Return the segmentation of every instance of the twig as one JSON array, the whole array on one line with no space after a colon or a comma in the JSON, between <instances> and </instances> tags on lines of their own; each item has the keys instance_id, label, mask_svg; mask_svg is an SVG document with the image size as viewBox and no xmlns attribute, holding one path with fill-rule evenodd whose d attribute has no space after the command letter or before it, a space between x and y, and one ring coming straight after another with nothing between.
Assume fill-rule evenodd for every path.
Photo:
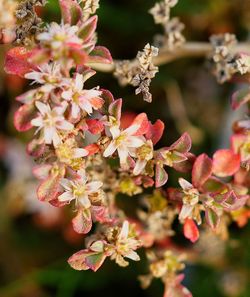
<instances>
[{"instance_id":1,"label":"twig","mask_svg":"<svg viewBox=\"0 0 250 297\"><path fill-rule=\"evenodd\" d=\"M211 44L207 42L187 42L181 47L173 51L164 50L160 50L159 55L153 59L154 65L160 66L178 59L188 57L205 57L209 55L213 49ZM113 72L115 69L116 60L111 64L91 64L91 67L98 71L103 72ZM250 52L250 43L239 43L232 48L233 53L242 52Z\"/></svg>"}]
</instances>

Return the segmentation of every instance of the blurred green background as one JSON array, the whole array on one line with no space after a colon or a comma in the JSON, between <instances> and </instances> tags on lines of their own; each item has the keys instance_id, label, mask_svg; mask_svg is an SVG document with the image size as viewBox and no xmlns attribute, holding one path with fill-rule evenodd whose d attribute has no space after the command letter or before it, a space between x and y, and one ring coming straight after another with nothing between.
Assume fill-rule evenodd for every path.
<instances>
[{"instance_id":1,"label":"blurred green background","mask_svg":"<svg viewBox=\"0 0 250 297\"><path fill-rule=\"evenodd\" d=\"M35 193L36 184L31 175L31 161L25 155L25 144L30 137L28 133L21 135L15 131L12 123L13 113L18 105L14 100L15 96L26 90L29 86L17 77L5 76L1 66L0 94L1 98L0 121L0 240L0 297L61 297L86 296L90 297L109 296L157 297L163 295L163 285L155 280L151 287L144 292L140 287L137 276L146 272L145 256L141 253L142 261L138 263L131 263L128 268L123 269L108 261L98 273L73 271L66 262L69 256L84 246L84 238L74 233L71 229L69 211L62 212L36 202ZM140 96L135 96L133 87L121 88L111 74L98 73L95 78L88 82L87 87L99 86L110 90L116 98L123 98L126 112L146 112L151 120L162 119L166 126L164 137L159 145L169 145L183 132L188 131L193 139L193 153L205 152L211 154L216 148L229 146L231 123L244 112L240 110L236 116L231 111L229 101L232 93L238 86L228 83L219 86L214 77L209 73L205 59L180 59L160 67L160 71L152 83L153 103L148 105ZM250 262L250 224L241 230L233 224L230 228L230 240L225 243L212 235L205 234L195 246L193 252L199 260L187 265L185 284L197 297L250 296L249 272ZM161 32L161 27L154 25L152 16L147 13L156 1L150 0L100 0L101 7L98 11L99 20L98 29L99 44L108 47L115 59L130 59L149 42L152 42L154 34ZM250 33L250 0L180 0L178 4L172 11L172 16L179 16L186 26L184 33L187 40L206 41L212 33L234 32L239 40L247 40ZM57 0L49 0L43 12L46 21L61 20ZM190 248L189 244L177 233L174 239L185 247ZM169 185L176 185L177 176L171 169ZM2 64L7 47L2 46L0 50Z\"/></svg>"}]
</instances>

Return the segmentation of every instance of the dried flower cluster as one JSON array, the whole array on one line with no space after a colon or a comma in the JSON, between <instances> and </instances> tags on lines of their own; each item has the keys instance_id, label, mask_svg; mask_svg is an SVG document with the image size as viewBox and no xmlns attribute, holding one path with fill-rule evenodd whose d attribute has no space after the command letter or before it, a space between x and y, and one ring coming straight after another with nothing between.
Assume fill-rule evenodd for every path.
<instances>
[{"instance_id":1,"label":"dried flower cluster","mask_svg":"<svg viewBox=\"0 0 250 297\"><path fill-rule=\"evenodd\" d=\"M71 207L75 215L72 220L74 230L80 234L91 234L86 240L86 247L69 258L69 264L76 270L98 270L108 256L120 266L128 266L127 258L138 262L140 258L137 252L139 248L145 248L149 261L149 275L140 277L144 287L148 286L153 278L161 278L165 286L165 296L191 296L190 292L181 285L184 258L168 244L169 238L174 234L173 222L176 218L183 227L183 235L193 243L199 239L199 225L221 234L221 225L225 233L229 224L235 220L241 227L247 222L249 211L249 176L250 148L249 120L238 122L235 126L231 148L217 150L211 158L205 154L196 156L191 153L191 139L187 132L170 146L154 149L164 132L164 124L159 120L152 124L145 113L138 114L127 128L122 128L122 99L114 99L110 92L98 86L91 89L87 88L88 80L94 76L95 72L91 67L97 63L113 63L109 50L101 46L96 46L96 35L97 15L91 16L98 8L98 1L85 1L59 0L62 14L62 22L47 24L42 31L36 32L33 46L26 47L22 46L14 47L8 51L5 62L5 69L7 73L18 75L32 81L37 86L16 98L22 104L15 114L14 123L18 131L34 130L34 137L28 145L27 150L37 163L33 171L40 183L37 191L38 199L57 207ZM136 93L142 93L146 101L152 100L149 90L150 81L159 69L153 65L152 59L158 54L158 50L147 44L143 51L138 53L136 62L132 68L130 62L123 62L117 67L116 74L122 82L130 83L137 87ZM135 216L131 217L116 204L116 196L120 193L138 197L140 203ZM163 3L159 3L152 11L158 23L169 19L169 8L178 2L167 0ZM169 167L181 173L190 173L191 181L179 177L179 186L175 188L166 187ZM232 105L234 109L249 101L249 88L243 94L238 92L233 96ZM241 60L237 63L245 73L245 62ZM220 51L213 57L219 61ZM92 233L93 222L97 226Z\"/></svg>"},{"instance_id":2,"label":"dried flower cluster","mask_svg":"<svg viewBox=\"0 0 250 297\"><path fill-rule=\"evenodd\" d=\"M213 52L211 57L213 68L212 70L217 79L219 83L223 83L231 79L233 75L237 73L244 74L250 71L250 60L249 56L243 53L232 54L232 49L237 43L236 37L232 34L227 33L225 34L215 35L211 36L210 41L213 47Z\"/></svg>"},{"instance_id":3,"label":"dried flower cluster","mask_svg":"<svg viewBox=\"0 0 250 297\"><path fill-rule=\"evenodd\" d=\"M40 31L41 31L42 21L37 15L36 10L37 6L43 6L46 4L47 0L22 0L18 5L15 14L16 20L17 18L15 33L16 37L15 38L16 43L21 44L27 44L27 45L32 42L33 44L33 39L36 34Z\"/></svg>"},{"instance_id":4,"label":"dried flower cluster","mask_svg":"<svg viewBox=\"0 0 250 297\"><path fill-rule=\"evenodd\" d=\"M152 95L149 90L149 88L151 81L155 76L158 71L158 67L153 64L153 57L156 57L158 54L158 48L151 46L148 43L141 52L139 51L137 55L136 60L132 61L127 60L123 61L118 61L115 66L117 66L115 70L114 75L123 86L129 84L137 87L135 91L136 95L142 93L144 100L148 102L152 102Z\"/></svg>"},{"instance_id":5,"label":"dried flower cluster","mask_svg":"<svg viewBox=\"0 0 250 297\"><path fill-rule=\"evenodd\" d=\"M162 25L164 31L164 35L156 35L154 44L161 49L172 51L177 48L181 47L185 42L185 38L182 33L185 27L183 23L181 23L179 19L175 17L171 19L170 14L171 8L177 4L178 0L168 1L170 0L166 0L161 2L155 4L155 5L149 12L153 15L155 23Z\"/></svg>"}]
</instances>

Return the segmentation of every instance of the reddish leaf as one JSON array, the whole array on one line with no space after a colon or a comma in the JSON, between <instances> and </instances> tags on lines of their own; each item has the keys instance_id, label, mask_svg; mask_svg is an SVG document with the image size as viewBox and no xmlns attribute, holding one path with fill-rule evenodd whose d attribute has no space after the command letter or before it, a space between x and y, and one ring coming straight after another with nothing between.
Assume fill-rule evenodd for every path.
<instances>
[{"instance_id":1,"label":"reddish leaf","mask_svg":"<svg viewBox=\"0 0 250 297\"><path fill-rule=\"evenodd\" d=\"M160 140L163 134L165 125L164 124L161 120L157 120L154 124L149 123L148 132L147 130L146 137L147 139L151 139L154 145Z\"/></svg>"},{"instance_id":2,"label":"reddish leaf","mask_svg":"<svg viewBox=\"0 0 250 297\"><path fill-rule=\"evenodd\" d=\"M91 213L90 209L80 209L77 214L72 221L73 227L76 232L82 234L86 234L91 230L92 226L92 220Z\"/></svg>"},{"instance_id":3,"label":"reddish leaf","mask_svg":"<svg viewBox=\"0 0 250 297\"><path fill-rule=\"evenodd\" d=\"M173 164L173 168L177 171L184 173L187 173L191 171L194 163L196 159L195 155L194 155L191 153L185 153L185 157L188 158L184 161L176 163Z\"/></svg>"},{"instance_id":4,"label":"reddish leaf","mask_svg":"<svg viewBox=\"0 0 250 297\"><path fill-rule=\"evenodd\" d=\"M244 104L250 101L250 88L245 88L247 89L242 89L237 91L233 94L231 104L233 109L235 110L237 109Z\"/></svg>"},{"instance_id":5,"label":"reddish leaf","mask_svg":"<svg viewBox=\"0 0 250 297\"><path fill-rule=\"evenodd\" d=\"M138 127L137 131L134 134L134 136L140 136L146 134L148 130L149 124L149 122L146 114L144 113L140 113L142 114L137 115L133 122L132 122L131 126L135 125L139 126Z\"/></svg>"},{"instance_id":6,"label":"reddish leaf","mask_svg":"<svg viewBox=\"0 0 250 297\"><path fill-rule=\"evenodd\" d=\"M202 186L202 190L205 192L222 192L227 188L225 183L224 183L215 177L214 178L213 176L206 180L206 181Z\"/></svg>"},{"instance_id":7,"label":"reddish leaf","mask_svg":"<svg viewBox=\"0 0 250 297\"><path fill-rule=\"evenodd\" d=\"M114 117L118 120L120 120L121 116L122 100L123 99L118 99L116 100L109 105L109 107L108 111L110 115Z\"/></svg>"},{"instance_id":8,"label":"reddish leaf","mask_svg":"<svg viewBox=\"0 0 250 297\"><path fill-rule=\"evenodd\" d=\"M25 48L23 47L16 47L9 50L6 55L4 69L8 74L18 75L19 76L24 77L24 75L32 70L32 66L28 61L32 53Z\"/></svg>"},{"instance_id":9,"label":"reddish leaf","mask_svg":"<svg viewBox=\"0 0 250 297\"><path fill-rule=\"evenodd\" d=\"M205 212L205 214L206 220L208 224L212 229L216 229L218 226L220 222L220 217L215 211L210 208L207 208Z\"/></svg>"},{"instance_id":10,"label":"reddish leaf","mask_svg":"<svg viewBox=\"0 0 250 297\"><path fill-rule=\"evenodd\" d=\"M82 16L82 10L79 4L74 0L59 0L62 16L64 23L67 23L71 25L75 25L81 20Z\"/></svg>"},{"instance_id":11,"label":"reddish leaf","mask_svg":"<svg viewBox=\"0 0 250 297\"><path fill-rule=\"evenodd\" d=\"M243 207L246 203L249 198L249 196L247 195L237 196L234 191L230 191L230 192L225 194L224 197L224 198L221 203L221 204L225 210L232 211L237 210Z\"/></svg>"},{"instance_id":12,"label":"reddish leaf","mask_svg":"<svg viewBox=\"0 0 250 297\"><path fill-rule=\"evenodd\" d=\"M170 146L171 151L172 150L175 150L182 153L187 153L191 148L192 143L191 138L187 132L185 132L177 141Z\"/></svg>"},{"instance_id":13,"label":"reddish leaf","mask_svg":"<svg viewBox=\"0 0 250 297\"><path fill-rule=\"evenodd\" d=\"M87 20L87 21L83 23L79 30L78 35L82 40L86 43L91 40L96 30L97 25L97 21L98 19L96 15Z\"/></svg>"},{"instance_id":14,"label":"reddish leaf","mask_svg":"<svg viewBox=\"0 0 250 297\"><path fill-rule=\"evenodd\" d=\"M32 171L34 176L38 179L41 180L45 180L48 176L52 167L52 165L48 164L42 164L44 165L39 165L34 167Z\"/></svg>"},{"instance_id":15,"label":"reddish leaf","mask_svg":"<svg viewBox=\"0 0 250 297\"><path fill-rule=\"evenodd\" d=\"M40 141L41 140L33 139L27 146L27 153L32 156L37 158L37 157L41 156L44 152L46 147L45 143Z\"/></svg>"},{"instance_id":16,"label":"reddish leaf","mask_svg":"<svg viewBox=\"0 0 250 297\"><path fill-rule=\"evenodd\" d=\"M47 49L33 49L30 56L29 61L32 65L38 65L49 62L50 58L50 51Z\"/></svg>"},{"instance_id":17,"label":"reddish leaf","mask_svg":"<svg viewBox=\"0 0 250 297\"><path fill-rule=\"evenodd\" d=\"M80 66L78 65L82 66L86 64L88 60L88 56L85 51L78 47L71 45L70 48L70 52L69 54L72 59L73 59L76 64L76 65Z\"/></svg>"},{"instance_id":18,"label":"reddish leaf","mask_svg":"<svg viewBox=\"0 0 250 297\"><path fill-rule=\"evenodd\" d=\"M199 238L199 229L198 229L196 224L195 223L192 219L187 218L185 221L184 226L184 236L188 239L193 243L197 241Z\"/></svg>"},{"instance_id":19,"label":"reddish leaf","mask_svg":"<svg viewBox=\"0 0 250 297\"><path fill-rule=\"evenodd\" d=\"M238 171L240 167L240 155L236 154L234 154L232 150L226 149L221 149L216 152L213 156L213 173L218 176L221 177L231 176L232 175Z\"/></svg>"},{"instance_id":20,"label":"reddish leaf","mask_svg":"<svg viewBox=\"0 0 250 297\"><path fill-rule=\"evenodd\" d=\"M56 199L57 195L59 194L61 177L58 173L58 175L51 175L40 184L37 190L37 194L40 201L48 201L48 202Z\"/></svg>"},{"instance_id":21,"label":"reddish leaf","mask_svg":"<svg viewBox=\"0 0 250 297\"><path fill-rule=\"evenodd\" d=\"M104 130L104 126L102 122L97 119L87 119L86 122L87 123L89 132L93 134L99 134Z\"/></svg>"},{"instance_id":22,"label":"reddish leaf","mask_svg":"<svg viewBox=\"0 0 250 297\"><path fill-rule=\"evenodd\" d=\"M157 188L162 186L166 183L168 179L168 175L164 168L160 167L162 166L156 165L155 180L155 185Z\"/></svg>"},{"instance_id":23,"label":"reddish leaf","mask_svg":"<svg viewBox=\"0 0 250 297\"><path fill-rule=\"evenodd\" d=\"M203 155L198 156L194 163L192 171L192 184L197 188L201 187L208 179L211 175L212 173L212 169L213 165L212 164L212 160L205 154L201 154Z\"/></svg>"},{"instance_id":24,"label":"reddish leaf","mask_svg":"<svg viewBox=\"0 0 250 297\"><path fill-rule=\"evenodd\" d=\"M14 119L14 124L16 129L21 132L27 131L34 127L32 125L30 121L36 117L37 109L36 109L34 104L27 104L22 106L15 112Z\"/></svg>"},{"instance_id":25,"label":"reddish leaf","mask_svg":"<svg viewBox=\"0 0 250 297\"><path fill-rule=\"evenodd\" d=\"M68 262L71 267L76 270L85 270L92 269L93 271L97 271L101 266L105 260L106 259L106 255L103 252L99 253L87 250L81 250L73 255L69 258Z\"/></svg>"},{"instance_id":26,"label":"reddish leaf","mask_svg":"<svg viewBox=\"0 0 250 297\"><path fill-rule=\"evenodd\" d=\"M89 55L88 63L100 63L111 64L113 61L112 57L108 49L102 46L96 46L91 52Z\"/></svg>"},{"instance_id":27,"label":"reddish leaf","mask_svg":"<svg viewBox=\"0 0 250 297\"><path fill-rule=\"evenodd\" d=\"M98 145L96 144L91 144L83 148L85 149L90 153L88 154L89 156L97 153L100 149Z\"/></svg>"}]
</instances>

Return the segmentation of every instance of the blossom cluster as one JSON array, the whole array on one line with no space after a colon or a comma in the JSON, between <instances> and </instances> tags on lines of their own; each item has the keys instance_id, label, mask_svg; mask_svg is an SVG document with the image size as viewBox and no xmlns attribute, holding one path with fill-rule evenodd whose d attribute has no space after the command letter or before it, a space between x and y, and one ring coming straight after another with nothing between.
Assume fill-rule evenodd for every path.
<instances>
[{"instance_id":1,"label":"blossom cluster","mask_svg":"<svg viewBox=\"0 0 250 297\"><path fill-rule=\"evenodd\" d=\"M93 15L98 7L98 1L84 1L60 0L63 22L47 24L42 31L36 33L34 46L30 47L18 46L9 50L5 62L5 69L7 73L18 75L31 81L35 87L16 98L22 104L15 114L14 123L17 130L23 132L30 130L34 131L34 137L28 145L27 150L37 163L32 172L40 182L37 192L38 199L57 207L71 207L75 215L72 220L74 230L81 234L91 234L86 241L86 248L69 257L69 264L76 270L98 270L108 256L120 266L128 266L127 258L136 261L140 259L137 250L141 247L147 250L149 261L149 276L140 277L144 287L148 286L153 277L161 278L166 286L165 295L191 296L190 292L179 283L184 279L180 271L184 269L183 257L168 250L166 239L173 235L173 222L177 217L183 228L183 235L193 243L199 239L198 225L204 223L218 233L224 217L230 218L229 222L236 221L241 226L245 224L249 206L249 165L250 159L249 146L249 121L239 122L232 137L231 148L217 150L211 158L205 154L197 156L191 153L191 138L186 132L168 147L154 148L164 133L164 125L161 119L152 124L145 113L138 114L127 127L123 127L122 99L115 99L111 93L99 86L89 89L86 84L95 75L94 66L98 63L112 63L111 53L105 47L97 46L96 30L97 16ZM137 93L142 92L150 102L148 84L142 86L141 77L151 72L150 80L158 70L152 63L152 58L157 55L157 49L148 45L137 56L140 66L132 80L137 89ZM120 193L132 196L139 194L140 204L134 217L129 217L124 210L118 207L115 196ZM179 178L179 188L166 188L169 167L181 173L190 173L191 181ZM244 93L245 97L234 95L233 108L249 101L249 93ZM156 18L167 18L168 8ZM164 1L171 7L177 1ZM161 8L157 6L151 11L155 14ZM98 225L92 233L93 222ZM152 193L146 195L145 189Z\"/></svg>"}]
</instances>

